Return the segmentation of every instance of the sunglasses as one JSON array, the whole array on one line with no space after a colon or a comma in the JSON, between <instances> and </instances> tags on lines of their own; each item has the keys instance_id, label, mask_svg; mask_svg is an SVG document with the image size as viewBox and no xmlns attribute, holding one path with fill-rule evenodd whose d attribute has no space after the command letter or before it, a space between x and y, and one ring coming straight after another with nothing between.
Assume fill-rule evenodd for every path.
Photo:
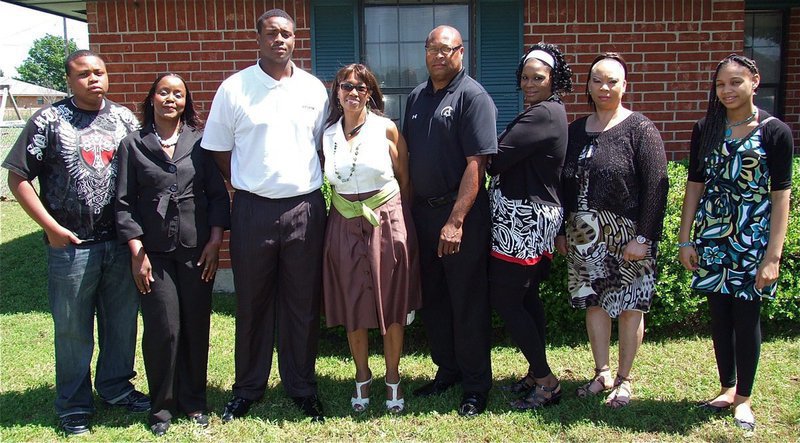
<instances>
[{"instance_id":1,"label":"sunglasses","mask_svg":"<svg viewBox=\"0 0 800 443\"><path fill-rule=\"evenodd\" d=\"M355 85L349 82L344 82L339 85L340 88L347 92L351 92L355 89L359 94L363 94L367 93L369 89L366 85L361 84L359 85Z\"/></svg>"}]
</instances>

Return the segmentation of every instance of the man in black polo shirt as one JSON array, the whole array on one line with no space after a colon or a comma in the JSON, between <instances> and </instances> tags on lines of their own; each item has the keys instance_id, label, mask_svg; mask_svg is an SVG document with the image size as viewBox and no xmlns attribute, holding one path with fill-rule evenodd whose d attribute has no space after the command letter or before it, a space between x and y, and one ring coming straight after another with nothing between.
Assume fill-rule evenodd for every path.
<instances>
[{"instance_id":1,"label":"man in black polo shirt","mask_svg":"<svg viewBox=\"0 0 800 443\"><path fill-rule=\"evenodd\" d=\"M408 98L403 131L408 144L411 179L415 196L412 210L419 237L422 273L423 307L421 311L431 349L432 358L438 369L435 379L414 391L414 395L423 397L440 394L461 380L464 394L457 412L464 417L483 413L491 384L490 347L490 311L487 293L487 259L489 252L490 215L488 198L484 185L486 158L497 151L496 107L485 89L465 73L462 64L464 50L460 33L452 27L440 26L431 31L426 41L426 62L429 80L415 88Z\"/></svg>"}]
</instances>

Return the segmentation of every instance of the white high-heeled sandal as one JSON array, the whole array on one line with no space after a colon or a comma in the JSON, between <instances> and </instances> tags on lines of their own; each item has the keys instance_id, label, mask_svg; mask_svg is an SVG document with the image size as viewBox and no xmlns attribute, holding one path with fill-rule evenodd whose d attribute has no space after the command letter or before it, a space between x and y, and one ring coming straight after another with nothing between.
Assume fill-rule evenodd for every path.
<instances>
[{"instance_id":1,"label":"white high-heeled sandal","mask_svg":"<svg viewBox=\"0 0 800 443\"><path fill-rule=\"evenodd\" d=\"M362 395L361 388L366 385L370 387L373 380L371 375L367 381L361 382L355 381L356 391L356 397L351 397L351 406L355 412L364 412L368 408L370 399L369 400L369 396L363 398Z\"/></svg>"},{"instance_id":2,"label":"white high-heeled sandal","mask_svg":"<svg viewBox=\"0 0 800 443\"><path fill-rule=\"evenodd\" d=\"M392 390L392 397L386 400L386 408L389 412L396 413L401 413L404 409L404 398L397 399L400 382L399 381L396 383L391 383L385 382L386 386Z\"/></svg>"}]
</instances>

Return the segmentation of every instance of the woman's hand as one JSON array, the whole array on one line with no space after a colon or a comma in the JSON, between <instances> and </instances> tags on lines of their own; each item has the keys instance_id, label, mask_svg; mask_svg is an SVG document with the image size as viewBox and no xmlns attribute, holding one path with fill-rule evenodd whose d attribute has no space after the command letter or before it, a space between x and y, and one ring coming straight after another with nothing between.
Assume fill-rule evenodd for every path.
<instances>
[{"instance_id":1,"label":"woman's hand","mask_svg":"<svg viewBox=\"0 0 800 443\"><path fill-rule=\"evenodd\" d=\"M686 270L690 271L694 271L698 269L698 256L694 246L685 246L683 247L679 247L679 260Z\"/></svg>"},{"instance_id":2,"label":"woman's hand","mask_svg":"<svg viewBox=\"0 0 800 443\"><path fill-rule=\"evenodd\" d=\"M623 254L623 259L626 261L635 261L644 259L647 252L651 245L645 243L645 244L638 243L635 239L631 239L627 244L624 249Z\"/></svg>"},{"instance_id":3,"label":"woman's hand","mask_svg":"<svg viewBox=\"0 0 800 443\"><path fill-rule=\"evenodd\" d=\"M776 259L766 259L761 262L757 271L755 285L755 289L761 291L764 287L768 286L777 280L779 275L780 260Z\"/></svg>"},{"instance_id":4,"label":"woman's hand","mask_svg":"<svg viewBox=\"0 0 800 443\"><path fill-rule=\"evenodd\" d=\"M152 267L144 248L139 248L138 253L131 256L132 272L135 284L140 293L146 294L151 292L150 284L155 281L152 275Z\"/></svg>"},{"instance_id":5,"label":"woman's hand","mask_svg":"<svg viewBox=\"0 0 800 443\"><path fill-rule=\"evenodd\" d=\"M201 279L206 282L210 282L214 277L219 265L219 252L220 244L219 242L209 241L205 246L198 261L197 266L203 266L203 270L201 275Z\"/></svg>"},{"instance_id":6,"label":"woman's hand","mask_svg":"<svg viewBox=\"0 0 800 443\"><path fill-rule=\"evenodd\" d=\"M567 242L565 235L558 235L555 239L555 247L558 253L564 256L566 256L568 251L568 247Z\"/></svg>"}]
</instances>

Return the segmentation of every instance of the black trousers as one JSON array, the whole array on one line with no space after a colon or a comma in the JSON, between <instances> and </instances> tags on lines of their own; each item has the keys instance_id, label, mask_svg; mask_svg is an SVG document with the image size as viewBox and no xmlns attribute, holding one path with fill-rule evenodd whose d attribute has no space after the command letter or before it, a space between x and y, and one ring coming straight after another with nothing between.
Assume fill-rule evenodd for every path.
<instances>
[{"instance_id":1,"label":"black trousers","mask_svg":"<svg viewBox=\"0 0 800 443\"><path fill-rule=\"evenodd\" d=\"M736 386L736 394L747 397L751 395L760 354L761 341L760 314L761 298L750 301L738 299L729 294L708 293L707 295L711 316L712 336L721 386L727 388Z\"/></svg>"},{"instance_id":2,"label":"black trousers","mask_svg":"<svg viewBox=\"0 0 800 443\"><path fill-rule=\"evenodd\" d=\"M525 266L490 257L489 266L490 303L504 321L506 329L529 363L528 374L541 379L552 373L546 358L546 321L543 304L539 296L539 285L549 275L550 259L544 257L534 266Z\"/></svg>"},{"instance_id":3,"label":"black trousers","mask_svg":"<svg viewBox=\"0 0 800 443\"><path fill-rule=\"evenodd\" d=\"M452 210L452 204L433 208L418 202L413 209L413 216L419 237L423 307L420 312L424 324L433 362L438 366L437 379L450 382L461 380L463 390L485 393L491 388L490 337L490 311L488 299L487 265L489 250L490 219L488 197L482 189L463 224L462 244L459 253L437 258L437 249L440 233Z\"/></svg>"},{"instance_id":4,"label":"black trousers","mask_svg":"<svg viewBox=\"0 0 800 443\"><path fill-rule=\"evenodd\" d=\"M203 267L196 264L202 252L202 247L192 248L180 248L168 253L148 253L154 280L150 293L141 295L141 308L144 327L142 348L152 406L149 417L150 424L171 419L173 412L184 412L207 411L206 394L210 319L213 282L204 282L201 277Z\"/></svg>"},{"instance_id":5,"label":"black trousers","mask_svg":"<svg viewBox=\"0 0 800 443\"><path fill-rule=\"evenodd\" d=\"M317 356L320 322L321 278L323 238L326 222L326 209L322 193L318 190L309 194L285 199L269 199L239 190L234 194L230 243L232 267L237 298L235 344L235 381L232 394L252 401L263 397L271 370L273 350L277 331L278 362L281 381L286 392L291 398L316 394L315 360Z\"/></svg>"}]
</instances>

